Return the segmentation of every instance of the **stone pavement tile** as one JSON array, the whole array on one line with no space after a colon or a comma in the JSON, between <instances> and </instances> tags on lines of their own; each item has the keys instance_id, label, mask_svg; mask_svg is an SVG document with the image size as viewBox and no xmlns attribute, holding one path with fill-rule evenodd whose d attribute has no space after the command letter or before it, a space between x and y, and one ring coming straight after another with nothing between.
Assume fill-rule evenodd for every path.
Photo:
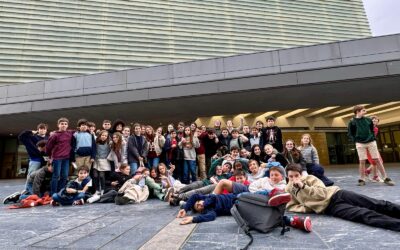
<instances>
[{"instance_id":1,"label":"stone pavement tile","mask_svg":"<svg viewBox=\"0 0 400 250\"><path fill-rule=\"evenodd\" d=\"M172 221L159 232L151 239L143 245L140 249L141 250L165 249L174 250L174 249L178 250L188 237L196 226L194 223L186 225L178 225L182 219L177 218Z\"/></svg>"}]
</instances>

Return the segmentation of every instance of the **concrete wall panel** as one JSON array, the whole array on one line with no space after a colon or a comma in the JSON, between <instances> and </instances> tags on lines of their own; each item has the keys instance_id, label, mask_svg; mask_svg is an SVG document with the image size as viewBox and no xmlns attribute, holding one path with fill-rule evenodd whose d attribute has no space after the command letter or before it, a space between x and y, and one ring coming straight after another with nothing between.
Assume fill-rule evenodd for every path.
<instances>
[{"instance_id":1,"label":"concrete wall panel","mask_svg":"<svg viewBox=\"0 0 400 250\"><path fill-rule=\"evenodd\" d=\"M279 53L280 65L287 65L303 63L310 62L322 61L336 59L340 58L340 53L339 46L336 42L331 44L328 44L311 46L296 48L280 50L278 51Z\"/></svg>"},{"instance_id":2,"label":"concrete wall panel","mask_svg":"<svg viewBox=\"0 0 400 250\"><path fill-rule=\"evenodd\" d=\"M59 79L49 81L45 81L45 94L48 93L57 92L61 92L73 90L83 90L83 82L84 78L83 76L81 77L74 77Z\"/></svg>"},{"instance_id":3,"label":"concrete wall panel","mask_svg":"<svg viewBox=\"0 0 400 250\"><path fill-rule=\"evenodd\" d=\"M72 108L77 107L75 108L85 107L86 105L86 99L83 95L79 97L61 98L56 99L52 99L40 101L36 101L32 103L32 111L37 111L56 110L61 109Z\"/></svg>"},{"instance_id":4,"label":"concrete wall panel","mask_svg":"<svg viewBox=\"0 0 400 250\"><path fill-rule=\"evenodd\" d=\"M43 94L44 92L44 81L37 81L39 82L34 82L22 84L12 85L8 85L7 96L8 97L30 96L34 95Z\"/></svg>"},{"instance_id":5,"label":"concrete wall panel","mask_svg":"<svg viewBox=\"0 0 400 250\"><path fill-rule=\"evenodd\" d=\"M132 83L128 83L127 85L127 89L129 90L138 89L151 88L164 86L168 86L173 84L173 79L171 78L169 79L155 80L143 82Z\"/></svg>"},{"instance_id":6,"label":"concrete wall panel","mask_svg":"<svg viewBox=\"0 0 400 250\"><path fill-rule=\"evenodd\" d=\"M126 84L121 84L117 85L101 86L100 87L94 88L86 88L83 90L83 94L87 95L88 94L108 93L109 92L123 91L126 90L127 86Z\"/></svg>"},{"instance_id":7,"label":"concrete wall panel","mask_svg":"<svg viewBox=\"0 0 400 250\"><path fill-rule=\"evenodd\" d=\"M229 78L244 77L261 75L281 73L281 67L279 66L273 66L275 67L258 68L254 69L250 69L238 71L234 71L228 72L225 73L225 77L226 79Z\"/></svg>"},{"instance_id":8,"label":"concrete wall panel","mask_svg":"<svg viewBox=\"0 0 400 250\"><path fill-rule=\"evenodd\" d=\"M143 90L135 90L120 92L111 93L94 95L87 96L87 106L95 105L108 104L116 103L131 102L147 100L149 95L149 90L145 89Z\"/></svg>"},{"instance_id":9,"label":"concrete wall panel","mask_svg":"<svg viewBox=\"0 0 400 250\"><path fill-rule=\"evenodd\" d=\"M179 78L192 76L207 75L223 72L224 68L223 67L223 60L224 59L221 58L217 59L211 59L207 60L195 61L183 63L174 64L172 65L173 75L175 78Z\"/></svg>"},{"instance_id":10,"label":"concrete wall panel","mask_svg":"<svg viewBox=\"0 0 400 250\"><path fill-rule=\"evenodd\" d=\"M362 56L354 57L342 58L343 64L358 64L375 62L393 60L400 59L400 51L398 52L392 52L377 54L368 55Z\"/></svg>"},{"instance_id":11,"label":"concrete wall panel","mask_svg":"<svg viewBox=\"0 0 400 250\"><path fill-rule=\"evenodd\" d=\"M161 65L163 66L152 67L130 70L127 71L127 83L147 82L157 80L161 80L168 79L173 77L172 66L170 65Z\"/></svg>"},{"instance_id":12,"label":"concrete wall panel","mask_svg":"<svg viewBox=\"0 0 400 250\"><path fill-rule=\"evenodd\" d=\"M176 78L173 79L173 83L176 84L193 83L200 82L211 81L220 80L225 78L225 74L223 73L217 73L213 74L197 75L192 76Z\"/></svg>"},{"instance_id":13,"label":"concrete wall panel","mask_svg":"<svg viewBox=\"0 0 400 250\"><path fill-rule=\"evenodd\" d=\"M277 66L279 65L278 51L272 51L270 52L266 52L251 54L242 55L223 58L224 68L225 73L253 69L265 68Z\"/></svg>"},{"instance_id":14,"label":"concrete wall panel","mask_svg":"<svg viewBox=\"0 0 400 250\"><path fill-rule=\"evenodd\" d=\"M149 99L159 99L175 97L177 97L199 95L209 94L218 92L218 87L216 83L214 82L211 82L207 83L201 83L194 85L189 84L187 85L179 85L175 86L165 87L150 89L149 92Z\"/></svg>"},{"instance_id":15,"label":"concrete wall panel","mask_svg":"<svg viewBox=\"0 0 400 250\"><path fill-rule=\"evenodd\" d=\"M297 73L298 77L298 83L300 84L317 83L331 81L347 80L352 79L373 77L380 76L384 76L388 74L385 63L375 63L373 64L369 64L353 66L344 67L318 70L299 72Z\"/></svg>"},{"instance_id":16,"label":"concrete wall panel","mask_svg":"<svg viewBox=\"0 0 400 250\"><path fill-rule=\"evenodd\" d=\"M103 86L108 86L126 84L127 80L127 71L117 71L115 72L109 72L101 74L94 74L92 75L84 76L84 88L97 88Z\"/></svg>"},{"instance_id":17,"label":"concrete wall panel","mask_svg":"<svg viewBox=\"0 0 400 250\"><path fill-rule=\"evenodd\" d=\"M281 86L296 85L297 83L296 73L289 73L285 74L281 74L254 77L250 78L244 78L222 81L218 82L220 92L225 92L236 91L256 89L268 88L272 87Z\"/></svg>"},{"instance_id":18,"label":"concrete wall panel","mask_svg":"<svg viewBox=\"0 0 400 250\"><path fill-rule=\"evenodd\" d=\"M395 61L391 62L388 62L386 63L388 70L389 75L393 75L400 74L400 61ZM400 86L399 87L400 89Z\"/></svg>"},{"instance_id":19,"label":"concrete wall panel","mask_svg":"<svg viewBox=\"0 0 400 250\"><path fill-rule=\"evenodd\" d=\"M3 115L20 113L31 112L32 104L31 102L26 102L22 103L14 103L12 104L0 105L0 114Z\"/></svg>"},{"instance_id":20,"label":"concrete wall panel","mask_svg":"<svg viewBox=\"0 0 400 250\"><path fill-rule=\"evenodd\" d=\"M366 55L384 53L396 51L400 51L400 46L397 40L397 36L385 36L381 37L377 37L368 39L364 39L349 41L341 42L339 43L342 57L344 58L348 57L352 57Z\"/></svg>"},{"instance_id":21,"label":"concrete wall panel","mask_svg":"<svg viewBox=\"0 0 400 250\"><path fill-rule=\"evenodd\" d=\"M319 61L300 63L299 64L283 65L281 66L281 70L282 72L293 71L306 70L311 68L312 69L321 68L332 67L336 67L341 65L342 64L342 60L340 59L333 59L331 60Z\"/></svg>"}]
</instances>

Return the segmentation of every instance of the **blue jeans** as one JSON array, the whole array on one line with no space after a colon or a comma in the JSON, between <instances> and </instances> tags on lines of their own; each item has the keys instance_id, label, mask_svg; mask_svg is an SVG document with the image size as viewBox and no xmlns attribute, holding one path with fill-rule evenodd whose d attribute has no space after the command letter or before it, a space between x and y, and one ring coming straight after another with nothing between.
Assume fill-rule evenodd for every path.
<instances>
[{"instance_id":1,"label":"blue jeans","mask_svg":"<svg viewBox=\"0 0 400 250\"><path fill-rule=\"evenodd\" d=\"M185 184L187 184L190 182L190 178L189 173L190 172L191 177L191 181L193 182L197 180L196 174L197 176L197 170L196 161L194 160L184 160L183 178Z\"/></svg>"},{"instance_id":2,"label":"blue jeans","mask_svg":"<svg viewBox=\"0 0 400 250\"><path fill-rule=\"evenodd\" d=\"M70 198L65 198L67 197L62 198L56 193L52 195L52 199L57 202L61 204L62 205L72 205L74 201L82 199L86 198L85 197L85 193L83 192L76 194Z\"/></svg>"},{"instance_id":3,"label":"blue jeans","mask_svg":"<svg viewBox=\"0 0 400 250\"><path fill-rule=\"evenodd\" d=\"M155 158L151 158L147 159L146 167L150 169L154 167L157 167L159 163L159 158L157 157Z\"/></svg>"},{"instance_id":4,"label":"blue jeans","mask_svg":"<svg viewBox=\"0 0 400 250\"><path fill-rule=\"evenodd\" d=\"M55 194L63 188L64 188L67 182L68 175L69 171L69 159L62 159L58 160L53 160L52 167L53 165L53 172L51 182L51 195Z\"/></svg>"},{"instance_id":5,"label":"blue jeans","mask_svg":"<svg viewBox=\"0 0 400 250\"><path fill-rule=\"evenodd\" d=\"M29 160L29 163L27 173L27 181L31 173L39 169L40 169L41 165L41 162ZM28 180L25 185L25 189L29 188L28 187L27 184L28 186Z\"/></svg>"},{"instance_id":6,"label":"blue jeans","mask_svg":"<svg viewBox=\"0 0 400 250\"><path fill-rule=\"evenodd\" d=\"M131 163L130 164L130 175L134 175L138 168L138 164L137 162L133 162Z\"/></svg>"}]
</instances>

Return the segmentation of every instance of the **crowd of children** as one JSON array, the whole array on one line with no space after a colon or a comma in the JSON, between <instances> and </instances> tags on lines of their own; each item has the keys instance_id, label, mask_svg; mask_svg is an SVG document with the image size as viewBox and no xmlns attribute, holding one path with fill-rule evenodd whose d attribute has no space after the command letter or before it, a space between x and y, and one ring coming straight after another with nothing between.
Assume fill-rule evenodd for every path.
<instances>
[{"instance_id":1,"label":"crowd of children","mask_svg":"<svg viewBox=\"0 0 400 250\"><path fill-rule=\"evenodd\" d=\"M286 203L289 211L306 213L310 212L325 213L375 226L387 228L398 231L398 227L386 222L389 218L383 217L377 222L358 218L365 214L382 212L386 216L397 218L399 213L398 206L393 204L386 205L369 198L354 195L350 200L348 191L339 190L329 178L325 176L324 169L319 162L318 152L309 134L303 134L298 148L292 139L283 142L281 129L276 126L274 117L266 117L266 126L259 120L252 129L241 120L240 128L234 128L232 121L228 121L225 128L221 128L221 121L215 121L215 127L198 126L195 122L187 126L183 122L179 122L176 130L173 124L169 124L165 133L162 127L155 129L148 125L135 124L131 127L120 120L113 122L104 119L101 129L97 130L95 124L81 118L77 123L77 129L68 129L70 124L68 118L60 118L57 123L59 129L47 135L47 125L39 124L36 131L23 131L19 138L26 148L30 158L26 185L24 191L15 193L5 198L4 203L16 202L30 195L43 196L47 191L52 198L51 205L82 205L86 203L98 203L112 202L120 205L143 202L151 196L166 202L173 206L182 205L177 217L184 218L181 224L210 221L219 215L227 215L238 195L249 192L269 196L269 205L274 206ZM371 171L376 177L378 170L387 185L395 184L387 177L379 154L375 148L376 124L364 116L365 108L361 106L355 106L355 117L349 122L349 135L356 143L360 161L360 185L365 184L365 173ZM284 217L288 225L311 231L311 221L309 217ZM338 208L348 206L358 215L356 220ZM365 160L369 157L373 167L369 170L365 170ZM198 211L201 215L186 217L188 210ZM372 211L356 210L355 206L367 206Z\"/></svg>"}]
</instances>

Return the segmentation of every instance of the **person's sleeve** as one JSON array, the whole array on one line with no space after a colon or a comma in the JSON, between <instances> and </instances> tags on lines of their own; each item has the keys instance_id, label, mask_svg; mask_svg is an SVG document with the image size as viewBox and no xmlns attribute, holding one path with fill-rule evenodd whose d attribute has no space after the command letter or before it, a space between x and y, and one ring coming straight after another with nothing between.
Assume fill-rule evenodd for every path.
<instances>
[{"instance_id":1,"label":"person's sleeve","mask_svg":"<svg viewBox=\"0 0 400 250\"><path fill-rule=\"evenodd\" d=\"M22 132L21 132L18 137L19 141L21 141L25 146L28 143L33 135L31 130L26 130Z\"/></svg>"},{"instance_id":2,"label":"person's sleeve","mask_svg":"<svg viewBox=\"0 0 400 250\"><path fill-rule=\"evenodd\" d=\"M354 143L355 141L355 133L356 127L353 123L353 119L352 118L349 122L348 127L348 136Z\"/></svg>"},{"instance_id":3,"label":"person's sleeve","mask_svg":"<svg viewBox=\"0 0 400 250\"><path fill-rule=\"evenodd\" d=\"M160 148L163 148L165 144L166 140L164 136L162 135L160 135L158 139L159 141L158 140Z\"/></svg>"},{"instance_id":4,"label":"person's sleeve","mask_svg":"<svg viewBox=\"0 0 400 250\"><path fill-rule=\"evenodd\" d=\"M249 192L254 193L261 190L262 189L262 185L261 180L262 178L259 179L253 182L249 185Z\"/></svg>"},{"instance_id":5,"label":"person's sleeve","mask_svg":"<svg viewBox=\"0 0 400 250\"><path fill-rule=\"evenodd\" d=\"M149 145L148 141L144 138L141 139L145 140L145 142L143 146L143 153L142 157L144 158L148 156L147 155L149 150ZM139 154L140 156L140 151Z\"/></svg>"},{"instance_id":6,"label":"person's sleeve","mask_svg":"<svg viewBox=\"0 0 400 250\"><path fill-rule=\"evenodd\" d=\"M316 164L319 164L319 157L317 149L313 146L312 149L312 158L313 156L312 162Z\"/></svg>"},{"instance_id":7,"label":"person's sleeve","mask_svg":"<svg viewBox=\"0 0 400 250\"><path fill-rule=\"evenodd\" d=\"M199 148L200 147L200 143L198 138L196 137L194 137L193 140L193 144L195 148Z\"/></svg>"},{"instance_id":8,"label":"person's sleeve","mask_svg":"<svg viewBox=\"0 0 400 250\"><path fill-rule=\"evenodd\" d=\"M45 179L45 175L46 175L45 171L40 170L35 176L33 181L33 185L32 190L34 195L35 194L39 196L40 194L41 185L44 179Z\"/></svg>"},{"instance_id":9,"label":"person's sleeve","mask_svg":"<svg viewBox=\"0 0 400 250\"><path fill-rule=\"evenodd\" d=\"M92 146L91 155L91 159L95 159L96 157L97 151L96 142L93 135L91 135L92 139Z\"/></svg>"},{"instance_id":10,"label":"person's sleeve","mask_svg":"<svg viewBox=\"0 0 400 250\"><path fill-rule=\"evenodd\" d=\"M307 171L306 163L307 165L306 161L302 155L300 153L299 164L301 165L302 169L302 171Z\"/></svg>"},{"instance_id":11,"label":"person's sleeve","mask_svg":"<svg viewBox=\"0 0 400 250\"><path fill-rule=\"evenodd\" d=\"M218 158L220 159L216 159L212 161L208 174L210 176L214 175L215 174L215 170L218 165L221 165L224 159L222 158Z\"/></svg>"},{"instance_id":12,"label":"person's sleeve","mask_svg":"<svg viewBox=\"0 0 400 250\"><path fill-rule=\"evenodd\" d=\"M52 156L52 151L56 140L55 138L57 137L53 136L50 136L46 144L45 150L47 155L51 158Z\"/></svg>"},{"instance_id":13,"label":"person's sleeve","mask_svg":"<svg viewBox=\"0 0 400 250\"><path fill-rule=\"evenodd\" d=\"M310 197L310 199L317 200L325 200L327 196L327 189L323 183L322 181L315 177L314 176L311 180L309 179L303 182L304 186L299 192L305 193L307 197Z\"/></svg>"},{"instance_id":14,"label":"person's sleeve","mask_svg":"<svg viewBox=\"0 0 400 250\"><path fill-rule=\"evenodd\" d=\"M310 209L306 207L301 204L292 196L291 199L292 200L288 202L286 206L286 210L290 212L303 213L310 213L314 212Z\"/></svg>"},{"instance_id":15,"label":"person's sleeve","mask_svg":"<svg viewBox=\"0 0 400 250\"><path fill-rule=\"evenodd\" d=\"M206 213L198 215L198 216L193 217L193 223L198 223L212 221L216 219L217 215L215 211L213 210L208 210Z\"/></svg>"}]
</instances>

